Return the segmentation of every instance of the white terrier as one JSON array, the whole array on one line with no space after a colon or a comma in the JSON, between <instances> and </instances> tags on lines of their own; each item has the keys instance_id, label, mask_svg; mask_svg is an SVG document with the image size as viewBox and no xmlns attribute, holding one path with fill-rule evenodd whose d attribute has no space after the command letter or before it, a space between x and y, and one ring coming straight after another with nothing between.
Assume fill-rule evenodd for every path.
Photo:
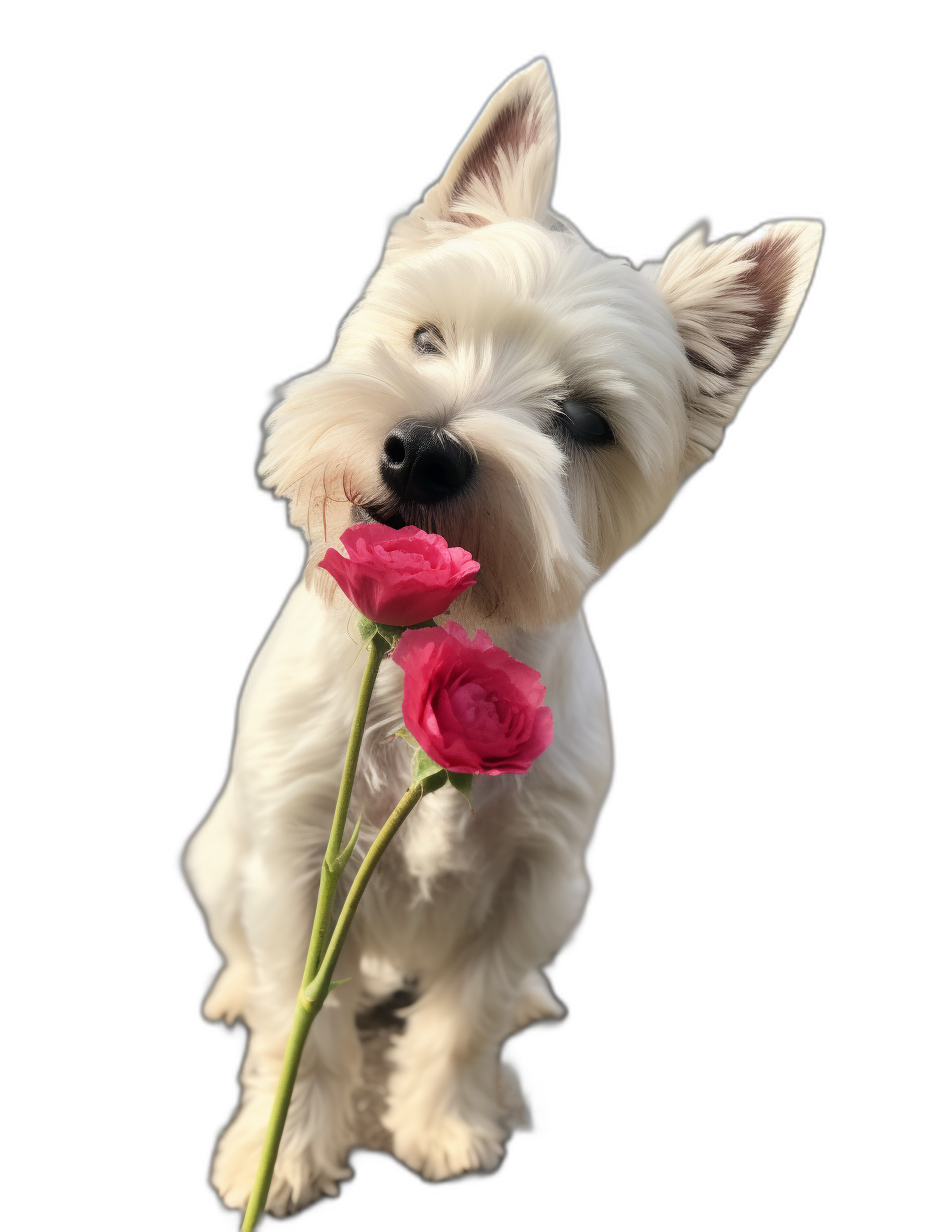
<instances>
[{"instance_id":1,"label":"white terrier","mask_svg":"<svg viewBox=\"0 0 928 1232\"><path fill-rule=\"evenodd\" d=\"M304 964L318 880L363 665L348 606L316 563L349 524L366 519L424 528L468 549L482 565L477 584L454 605L451 613L541 672L555 720L555 742L526 775L475 779L475 812L450 788L427 797L410 816L371 881L338 966L337 978L353 977L326 1002L305 1048L267 1207L280 1215L337 1190L352 1145L352 1092L359 1082L361 1051L354 1019L362 998L414 981L417 994L394 1046L385 1120L397 1157L432 1180L497 1165L512 1122L512 1092L501 1078L500 1051L505 1038L533 1021L563 1013L541 973L576 927L589 892L583 857L610 778L611 754L605 689L580 608L586 588L659 519L681 482L716 450L746 391L774 357L792 325L813 271L822 230L818 222L786 221L709 245L702 229L688 236L660 263L637 270L592 248L569 223L549 211L557 148L556 102L544 60L507 80L484 110L438 182L391 230L382 265L343 325L328 364L292 382L271 418L262 473L311 542L305 584L296 587L253 664L242 695L230 779L187 853L186 870L226 963L204 1004L207 1018L245 1021L250 1031L239 1111L219 1141L211 1178L229 1207L243 1207L249 1196ZM366 820L344 884L410 779L410 748L384 738L401 724L402 673L387 661L378 679L351 807Z\"/></svg>"}]
</instances>

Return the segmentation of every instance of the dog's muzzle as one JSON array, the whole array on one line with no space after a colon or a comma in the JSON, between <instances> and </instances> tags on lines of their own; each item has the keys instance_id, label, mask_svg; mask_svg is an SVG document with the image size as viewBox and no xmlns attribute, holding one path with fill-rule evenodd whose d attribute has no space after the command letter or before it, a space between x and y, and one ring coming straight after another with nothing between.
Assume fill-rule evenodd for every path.
<instances>
[{"instance_id":1,"label":"dog's muzzle","mask_svg":"<svg viewBox=\"0 0 928 1232\"><path fill-rule=\"evenodd\" d=\"M427 423L411 421L396 426L385 439L380 464L381 475L388 488L403 504L432 505L458 495L470 479L476 462L468 451L443 429Z\"/></svg>"}]
</instances>

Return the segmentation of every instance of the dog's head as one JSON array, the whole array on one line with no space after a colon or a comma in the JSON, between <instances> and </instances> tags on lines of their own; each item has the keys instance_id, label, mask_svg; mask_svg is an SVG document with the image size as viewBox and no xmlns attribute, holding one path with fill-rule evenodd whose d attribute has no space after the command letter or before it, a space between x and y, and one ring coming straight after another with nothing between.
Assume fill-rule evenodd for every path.
<instances>
[{"instance_id":1,"label":"dog's head","mask_svg":"<svg viewBox=\"0 0 928 1232\"><path fill-rule=\"evenodd\" d=\"M545 62L539 60L509 80L490 101L439 180L411 212L394 223L381 266L343 325L328 364L292 382L271 417L262 474L268 485L289 498L292 519L311 539L308 579L325 590L332 581L314 566L348 524L365 519L422 527L470 550L482 565L478 583L458 603L465 622L495 620L535 630L573 615L588 585L659 518L682 480L714 452L750 385L770 363L790 329L814 268L822 228L816 222L782 222L707 246L701 230L687 237L659 264L638 269L593 249L569 224L549 211L557 148L556 102Z\"/></svg>"}]
</instances>

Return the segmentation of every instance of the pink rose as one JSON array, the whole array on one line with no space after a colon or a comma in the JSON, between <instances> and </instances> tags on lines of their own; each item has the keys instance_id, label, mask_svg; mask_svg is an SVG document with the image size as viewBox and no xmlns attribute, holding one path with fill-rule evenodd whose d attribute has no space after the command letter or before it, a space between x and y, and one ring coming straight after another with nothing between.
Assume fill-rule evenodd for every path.
<instances>
[{"instance_id":1,"label":"pink rose","mask_svg":"<svg viewBox=\"0 0 928 1232\"><path fill-rule=\"evenodd\" d=\"M348 528L340 538L348 554L347 558L331 547L318 566L331 574L358 611L375 623L398 626L419 624L445 611L454 599L475 583L479 565L465 549L449 546L441 535L427 533L413 526L397 530L379 523L365 523Z\"/></svg>"},{"instance_id":2,"label":"pink rose","mask_svg":"<svg viewBox=\"0 0 928 1232\"><path fill-rule=\"evenodd\" d=\"M485 631L479 630L471 643L461 626L450 620L444 627L405 631L392 657L405 673L403 711L404 723L428 755L444 769L465 774L524 773L553 740L553 715L542 703L546 692L539 673L494 645Z\"/></svg>"}]
</instances>

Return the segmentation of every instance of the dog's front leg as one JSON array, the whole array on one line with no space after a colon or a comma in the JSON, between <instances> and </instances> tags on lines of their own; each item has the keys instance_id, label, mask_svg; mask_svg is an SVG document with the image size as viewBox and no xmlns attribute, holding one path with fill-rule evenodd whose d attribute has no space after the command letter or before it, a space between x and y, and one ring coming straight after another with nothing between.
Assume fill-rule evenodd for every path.
<instances>
[{"instance_id":1,"label":"dog's front leg","mask_svg":"<svg viewBox=\"0 0 928 1232\"><path fill-rule=\"evenodd\" d=\"M267 843L249 859L244 880L243 922L255 960L256 982L247 1017L251 1036L241 1075L242 1099L236 1115L220 1139L213 1162L212 1182L228 1207L244 1207L250 1195L284 1055L305 960L325 835L316 836L311 850L294 851L292 832L289 840L272 846ZM360 1077L361 1050L354 1019L359 990L357 945L350 935L336 969L336 979L353 978L330 995L313 1025L301 1061L266 1208L279 1216L296 1210L324 1194L337 1194L337 1182L351 1175L345 1159L353 1143L351 1094Z\"/></svg>"},{"instance_id":2,"label":"dog's front leg","mask_svg":"<svg viewBox=\"0 0 928 1232\"><path fill-rule=\"evenodd\" d=\"M421 995L408 1011L405 1031L395 1043L385 1126L393 1132L395 1156L429 1179L442 1179L475 1169L491 1169L499 1163L515 1110L499 1063L504 1039L532 1019L561 1016L562 1008L551 995L538 969L556 953L579 919L589 886L578 856L572 868L535 857L516 864L510 876L499 886L493 912L465 949L450 950L420 979Z\"/></svg>"},{"instance_id":3,"label":"dog's front leg","mask_svg":"<svg viewBox=\"0 0 928 1232\"><path fill-rule=\"evenodd\" d=\"M204 1017L214 1021L224 1019L229 1025L246 1015L250 990L255 977L252 956L242 924L242 871L247 858L249 842L236 802L236 785L233 777L227 784L208 817L191 840L184 857L184 866L187 876L207 919L211 936L226 960L206 998L203 1007Z\"/></svg>"}]
</instances>

